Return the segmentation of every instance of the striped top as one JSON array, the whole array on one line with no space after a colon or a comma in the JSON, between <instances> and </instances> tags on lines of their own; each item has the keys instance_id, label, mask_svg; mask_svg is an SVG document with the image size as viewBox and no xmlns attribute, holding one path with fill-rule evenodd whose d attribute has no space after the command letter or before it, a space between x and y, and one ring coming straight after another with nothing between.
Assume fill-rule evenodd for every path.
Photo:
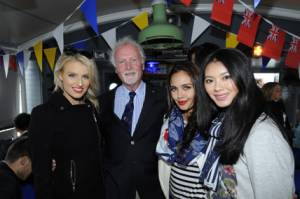
<instances>
[{"instance_id":1,"label":"striped top","mask_svg":"<svg viewBox=\"0 0 300 199\"><path fill-rule=\"evenodd\" d=\"M175 199L186 199L190 198L197 199L205 199L207 191L203 184L199 182L199 172L200 174L199 168L196 164L194 165L185 166L179 165L175 162L172 166L171 170L170 181L170 198Z\"/></svg>"}]
</instances>

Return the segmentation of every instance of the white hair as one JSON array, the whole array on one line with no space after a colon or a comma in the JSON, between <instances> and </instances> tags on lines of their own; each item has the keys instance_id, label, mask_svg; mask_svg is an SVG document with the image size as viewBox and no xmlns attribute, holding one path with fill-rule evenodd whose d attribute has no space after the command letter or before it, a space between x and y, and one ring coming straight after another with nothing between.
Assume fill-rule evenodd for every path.
<instances>
[{"instance_id":1,"label":"white hair","mask_svg":"<svg viewBox=\"0 0 300 199\"><path fill-rule=\"evenodd\" d=\"M116 43L115 47L112 50L110 54L110 61L114 67L115 65L116 67L115 63L115 54L117 49L123 46L127 45L131 45L137 48L140 55L143 63L144 63L145 59L145 54L143 49L141 45L136 42L136 41L129 37L125 37L121 39Z\"/></svg>"}]
</instances>

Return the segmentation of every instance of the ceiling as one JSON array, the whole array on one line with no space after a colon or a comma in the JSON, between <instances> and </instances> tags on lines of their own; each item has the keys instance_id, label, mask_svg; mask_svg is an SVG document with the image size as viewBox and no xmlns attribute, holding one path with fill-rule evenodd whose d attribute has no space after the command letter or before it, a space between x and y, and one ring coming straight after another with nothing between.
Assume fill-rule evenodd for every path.
<instances>
[{"instance_id":1,"label":"ceiling","mask_svg":"<svg viewBox=\"0 0 300 199\"><path fill-rule=\"evenodd\" d=\"M65 32L72 31L81 28L86 24L82 14L78 8L84 0L53 0L49 1L45 0L0 0L0 22L1 26L0 37L0 48L10 51L16 51L19 47L43 35L54 30L58 25L64 22L65 28ZM148 9L151 13L151 0L96 0L97 8L98 22L103 23L133 16L140 12L140 9ZM256 11L263 15L264 17L271 16L276 16L280 18L288 18L294 20L300 21L300 0L261 0L261 1ZM193 0L191 6L185 7L180 3L174 3L170 10L184 12L188 9L192 9L201 12L210 12L212 0ZM243 12L244 8L239 2L240 0L235 0L235 6L234 11ZM246 5L251 5L253 0L242 0Z\"/></svg>"}]
</instances>

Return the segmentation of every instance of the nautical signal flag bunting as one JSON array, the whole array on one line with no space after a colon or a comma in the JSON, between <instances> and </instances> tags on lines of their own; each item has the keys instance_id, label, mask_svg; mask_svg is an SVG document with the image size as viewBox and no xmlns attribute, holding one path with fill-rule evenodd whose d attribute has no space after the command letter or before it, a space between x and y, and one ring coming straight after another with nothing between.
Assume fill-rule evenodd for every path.
<instances>
[{"instance_id":1,"label":"nautical signal flag bunting","mask_svg":"<svg viewBox=\"0 0 300 199\"><path fill-rule=\"evenodd\" d=\"M234 1L232 0L214 0L214 1L212 9L211 19L212 19L218 22L227 25L228 27L231 23L233 9L233 5Z\"/></svg>"},{"instance_id":2,"label":"nautical signal flag bunting","mask_svg":"<svg viewBox=\"0 0 300 199\"><path fill-rule=\"evenodd\" d=\"M290 45L285 62L286 65L291 68L298 68L298 67L300 63L300 42L298 38L293 37L291 43L290 41Z\"/></svg>"},{"instance_id":3,"label":"nautical signal flag bunting","mask_svg":"<svg viewBox=\"0 0 300 199\"><path fill-rule=\"evenodd\" d=\"M261 18L261 16L253 12L248 9L245 9L245 14L244 12L243 20L240 25L238 33L237 39L239 42L244 44L250 47L253 47L255 41L256 35Z\"/></svg>"},{"instance_id":4,"label":"nautical signal flag bunting","mask_svg":"<svg viewBox=\"0 0 300 199\"><path fill-rule=\"evenodd\" d=\"M278 27L274 25L272 25L271 30L270 28L269 33L266 40L265 39L263 50L263 56L264 56L278 60L280 59L282 50L285 42L285 35L287 34Z\"/></svg>"}]
</instances>

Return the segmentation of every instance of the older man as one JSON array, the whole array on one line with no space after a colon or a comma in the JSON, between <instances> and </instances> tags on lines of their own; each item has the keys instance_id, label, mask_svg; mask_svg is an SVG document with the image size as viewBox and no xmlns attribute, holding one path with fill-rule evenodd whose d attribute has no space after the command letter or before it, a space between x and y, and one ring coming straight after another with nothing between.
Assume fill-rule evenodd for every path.
<instances>
[{"instance_id":1,"label":"older man","mask_svg":"<svg viewBox=\"0 0 300 199\"><path fill-rule=\"evenodd\" d=\"M141 199L154 199L164 198L158 181L157 160L155 149L159 136L164 114L167 106L165 93L160 88L155 88L142 80L145 58L143 50L140 45L133 40L127 37L118 41L111 54L111 63L115 66L115 70L122 83L119 87L100 96L99 100L100 104L101 131L104 138L104 161L106 172L105 182L107 198L112 199L134 199L137 193Z\"/></svg>"}]
</instances>

